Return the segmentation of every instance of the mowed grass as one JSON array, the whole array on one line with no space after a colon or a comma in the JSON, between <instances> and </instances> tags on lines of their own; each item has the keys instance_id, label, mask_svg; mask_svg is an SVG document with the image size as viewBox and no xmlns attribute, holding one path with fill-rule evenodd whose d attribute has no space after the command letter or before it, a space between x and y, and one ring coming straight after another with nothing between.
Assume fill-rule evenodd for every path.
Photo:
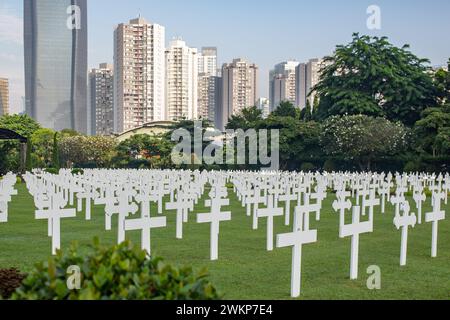
<instances>
[{"instance_id":1,"label":"mowed grass","mask_svg":"<svg viewBox=\"0 0 450 320\"><path fill-rule=\"evenodd\" d=\"M302 299L450 299L450 223L449 218L439 224L439 245L438 258L431 259L431 224L425 223L409 230L408 249L408 263L406 267L399 267L400 243L401 233L393 225L393 206L387 205L386 214L382 215L378 206L375 215L375 233L360 235L359 280L349 281L350 238L342 239L338 237L339 216L330 208L335 196L331 195L324 202L320 222L315 221L315 215L311 215L311 229L318 229L318 243L303 246L302 267ZM234 194L230 189L231 206L222 210L232 211L232 221L220 224L219 261L209 262L210 224L196 224L196 214L190 214L190 222L184 225L184 240L175 240L175 211L164 212L168 219L168 228L152 229L152 253L177 266L190 265L197 271L204 267L208 268L211 280L226 299L290 299L291 248L276 249L272 252L266 252L266 220L261 218L258 231L252 231L252 220L241 206ZM48 259L51 251L51 240L47 235L47 220L34 220L34 204L23 183L17 185L20 195L14 196L9 208L9 223L0 224L0 268L16 267L25 272L30 271L35 263ZM115 244L117 236L117 218L113 219L113 231L105 231L103 207L97 206L93 208L91 221L85 221L83 212L75 218L65 219L61 222L62 248L66 249L76 240L84 253L96 235L104 245ZM369 276L366 271L371 264L381 267L382 290L368 290L366 283ZM284 226L284 217L275 218L275 234L290 232L293 228ZM127 232L127 238L140 245L140 232ZM209 211L203 207L204 197L196 208L196 213ZM429 198L424 208L424 212L432 211ZM445 211L450 215L450 206L444 206ZM351 222L351 215L347 213L347 223ZM152 205L152 216L157 212Z\"/></svg>"}]
</instances>

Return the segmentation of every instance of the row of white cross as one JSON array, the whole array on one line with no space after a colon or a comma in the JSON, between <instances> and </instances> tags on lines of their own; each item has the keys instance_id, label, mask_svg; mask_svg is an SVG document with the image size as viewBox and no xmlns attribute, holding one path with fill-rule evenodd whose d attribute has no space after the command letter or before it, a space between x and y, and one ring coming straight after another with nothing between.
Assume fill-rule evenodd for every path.
<instances>
[{"instance_id":1,"label":"row of white cross","mask_svg":"<svg viewBox=\"0 0 450 320\"><path fill-rule=\"evenodd\" d=\"M8 203L10 202L13 195L17 195L17 190L14 189L17 179L16 175L11 173L7 173L0 181L0 223L4 223L8 221Z\"/></svg>"},{"instance_id":2,"label":"row of white cross","mask_svg":"<svg viewBox=\"0 0 450 320\"><path fill-rule=\"evenodd\" d=\"M210 187L209 198L205 203L210 212L197 215L197 223L210 223L210 260L218 260L218 248L221 221L231 221L231 212L222 212L222 208L230 205L227 186L230 182L248 217L252 216L252 227L256 230L259 226L259 219L267 218L267 251L273 251L275 238L277 248L292 247L292 271L291 296L296 297L300 296L301 280L301 254L303 245L318 242L318 230L310 230L310 214L314 214L317 221L321 218L322 203L331 192L337 195L332 207L339 215L339 237L352 237L351 247L350 279L358 279L359 236L374 231L374 208L381 205L381 212L385 214L387 201L395 206L394 225L402 231L400 262L402 266L406 265L408 229L422 223L422 207L427 198L425 194L426 189L431 190L433 211L425 214L425 222L432 224L432 256L437 257L438 223L445 219L445 213L441 208L443 200L447 204L447 196L450 189L450 176L418 174L413 175L339 173L323 174L318 173L254 172L224 172L125 170L85 170L85 174L73 176L69 171L62 170L58 176L37 171L24 175L28 188L35 200L37 218L48 219L49 234L52 238L52 253L60 248L60 218L76 217L75 209L63 209L74 204L74 196L77 200L77 211L82 212L84 203L86 220L91 220L91 205L105 205L105 229L112 230L111 219L113 215L118 214L118 243L124 241L126 231L141 230L142 248L151 254L151 229L167 226L164 209L176 211L176 239L183 239L183 225L189 221L190 214L203 196L207 185ZM274 218L283 216L285 226L293 225L293 232L274 237ZM412 213L406 193L411 191L418 213ZM158 216L153 218L150 213L151 203L157 204ZM346 224L346 212L352 213L352 223ZM129 218L140 211L140 218ZM291 218L292 202L295 215ZM284 204L284 208L280 207L280 202Z\"/></svg>"}]
</instances>

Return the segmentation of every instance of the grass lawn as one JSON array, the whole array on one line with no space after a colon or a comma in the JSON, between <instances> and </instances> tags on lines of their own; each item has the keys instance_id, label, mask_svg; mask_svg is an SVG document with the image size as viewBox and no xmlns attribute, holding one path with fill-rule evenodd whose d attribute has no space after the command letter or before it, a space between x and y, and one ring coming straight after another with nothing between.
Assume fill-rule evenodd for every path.
<instances>
[{"instance_id":1,"label":"grass lawn","mask_svg":"<svg viewBox=\"0 0 450 320\"><path fill-rule=\"evenodd\" d=\"M330 208L335 196L330 196L324 202L321 221L317 223L311 214L311 229L318 229L318 243L303 246L302 271L302 299L450 299L450 219L439 223L439 245L438 258L431 259L431 224L421 224L410 230L408 242L408 265L402 268L399 264L401 231L396 230L393 224L393 206L387 205L387 214L382 215L377 207L375 215L375 233L360 236L359 281L349 281L350 238L338 239L339 216ZM252 219L247 216L234 194L230 191L231 207L222 209L232 211L232 221L220 225L219 262L209 262L209 224L197 224L194 213L190 215L190 222L184 225L184 240L175 240L175 212L166 212L168 219L168 228L152 230L152 253L176 265L190 265L197 269L207 267L213 282L226 299L290 299L291 248L276 249L270 253L266 251L266 219L260 219L259 231L252 231ZM34 206L24 184L18 184L19 196L14 196L9 208L9 223L0 224L0 268L16 267L25 272L29 271L35 263L47 259L51 251L51 239L47 237L47 220L34 220ZM92 210L92 221L84 221L84 213L75 218L61 220L61 242L63 250L76 240L83 250L88 250L87 245L92 242L93 237L98 236L103 244L115 244L117 233L116 229L117 221L113 218L113 231L104 231L104 220L103 207L99 206ZM366 284L368 277L365 270L372 265L380 266L382 273L382 290L368 291ZM290 232L291 228L284 227L284 216L275 220L275 234ZM140 245L140 232L127 232L127 238ZM207 212L202 199L195 212ZM431 209L428 199L423 211L428 213ZM450 215L450 204L443 209ZM411 201L411 206L415 212L415 204ZM352 220L347 214L347 224Z\"/></svg>"}]
</instances>

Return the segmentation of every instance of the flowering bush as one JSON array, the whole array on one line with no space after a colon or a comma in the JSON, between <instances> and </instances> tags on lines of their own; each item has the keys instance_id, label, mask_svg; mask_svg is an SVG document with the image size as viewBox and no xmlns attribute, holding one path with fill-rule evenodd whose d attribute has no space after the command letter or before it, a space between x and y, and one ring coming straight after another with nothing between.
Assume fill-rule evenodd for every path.
<instances>
[{"instance_id":1,"label":"flowering bush","mask_svg":"<svg viewBox=\"0 0 450 320\"><path fill-rule=\"evenodd\" d=\"M322 128L321 143L328 155L341 157L344 159L358 162L361 168L369 170L372 162L375 159L395 155L407 149L409 145L410 137L410 130L400 123L394 123L384 118L375 118L363 115L347 116L334 116L326 120L323 124Z\"/></svg>"},{"instance_id":2,"label":"flowering bush","mask_svg":"<svg viewBox=\"0 0 450 320\"><path fill-rule=\"evenodd\" d=\"M74 136L62 138L59 144L60 154L63 162L68 166L75 165L79 167L86 167L91 166L100 167L106 167L110 165L112 159L115 154L115 148L117 144L116 140L112 138L99 136L94 136L90 137L86 136Z\"/></svg>"}]
</instances>

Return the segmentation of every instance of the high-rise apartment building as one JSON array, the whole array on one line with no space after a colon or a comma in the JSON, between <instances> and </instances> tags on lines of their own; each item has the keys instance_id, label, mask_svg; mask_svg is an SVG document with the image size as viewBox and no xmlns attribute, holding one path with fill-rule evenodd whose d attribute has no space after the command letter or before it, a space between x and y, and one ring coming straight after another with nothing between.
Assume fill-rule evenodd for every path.
<instances>
[{"instance_id":1,"label":"high-rise apartment building","mask_svg":"<svg viewBox=\"0 0 450 320\"><path fill-rule=\"evenodd\" d=\"M167 120L195 119L199 119L198 100L198 52L196 48L191 48L186 45L186 42L180 39L176 39L171 42L166 52L166 90Z\"/></svg>"},{"instance_id":2,"label":"high-rise apartment building","mask_svg":"<svg viewBox=\"0 0 450 320\"><path fill-rule=\"evenodd\" d=\"M204 47L198 57L198 68L199 72L198 77L198 105L199 117L215 123L215 115L218 102L216 99L217 90L222 89L217 86L217 49L214 47Z\"/></svg>"},{"instance_id":3,"label":"high-rise apartment building","mask_svg":"<svg viewBox=\"0 0 450 320\"><path fill-rule=\"evenodd\" d=\"M5 78L0 78L0 117L9 113L9 80Z\"/></svg>"},{"instance_id":4,"label":"high-rise apartment building","mask_svg":"<svg viewBox=\"0 0 450 320\"><path fill-rule=\"evenodd\" d=\"M323 59L311 59L307 64L303 63L298 65L297 70L297 79L296 83L297 99L297 104L302 110L306 107L308 100L312 107L314 102L315 96L315 92L311 93L312 89L319 83L321 75L321 70L328 65Z\"/></svg>"},{"instance_id":5,"label":"high-rise apartment building","mask_svg":"<svg viewBox=\"0 0 450 320\"><path fill-rule=\"evenodd\" d=\"M89 76L90 109L91 110L90 121L91 123L90 134L95 135L108 136L114 134L114 92L113 88L114 84L113 66L109 64L104 63L99 65L99 68L91 69Z\"/></svg>"},{"instance_id":6,"label":"high-rise apartment building","mask_svg":"<svg viewBox=\"0 0 450 320\"><path fill-rule=\"evenodd\" d=\"M229 118L233 115L239 114L244 108L255 106L258 94L258 67L254 64L252 64L243 59L235 59L232 63L224 64L222 68L222 120L221 127L218 129L224 130L228 122Z\"/></svg>"},{"instance_id":7,"label":"high-rise apartment building","mask_svg":"<svg viewBox=\"0 0 450 320\"><path fill-rule=\"evenodd\" d=\"M87 133L88 122L87 117L88 112L87 105L87 0L24 0L24 40L26 112L44 127L57 130L68 129L74 129L83 133Z\"/></svg>"},{"instance_id":8,"label":"high-rise apartment building","mask_svg":"<svg viewBox=\"0 0 450 320\"><path fill-rule=\"evenodd\" d=\"M208 75L215 76L217 75L217 48L215 47L203 47L201 53L198 54L198 66L199 74L203 74L203 73Z\"/></svg>"},{"instance_id":9,"label":"high-rise apartment building","mask_svg":"<svg viewBox=\"0 0 450 320\"><path fill-rule=\"evenodd\" d=\"M114 131L119 133L139 127L149 122L165 120L166 116L165 111L165 29L162 25L148 23L144 18L137 18L117 26L114 33Z\"/></svg>"},{"instance_id":10,"label":"high-rise apartment building","mask_svg":"<svg viewBox=\"0 0 450 320\"><path fill-rule=\"evenodd\" d=\"M265 98L261 98L257 100L256 107L263 112L262 113L263 118L267 118L269 116L270 112L270 103L269 99Z\"/></svg>"},{"instance_id":11,"label":"high-rise apartment building","mask_svg":"<svg viewBox=\"0 0 450 320\"><path fill-rule=\"evenodd\" d=\"M288 61L277 64L274 69L270 71L269 89L270 91L270 111L272 112L278 107L280 103L286 101L290 102L295 105L296 103L296 74L299 63L295 61Z\"/></svg>"}]
</instances>

